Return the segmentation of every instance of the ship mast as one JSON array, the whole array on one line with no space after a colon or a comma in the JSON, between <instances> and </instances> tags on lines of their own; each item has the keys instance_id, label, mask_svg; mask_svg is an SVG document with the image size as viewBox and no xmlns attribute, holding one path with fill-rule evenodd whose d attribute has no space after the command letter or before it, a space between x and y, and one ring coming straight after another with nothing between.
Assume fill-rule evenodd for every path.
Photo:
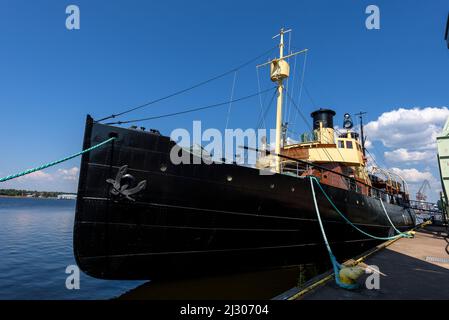
<instances>
[{"instance_id":1,"label":"ship mast","mask_svg":"<svg viewBox=\"0 0 449 320\"><path fill-rule=\"evenodd\" d=\"M280 33L274 36L273 39L280 37L279 50L279 57L272 60L272 61L259 65L258 67L264 66L270 64L271 68L270 76L272 81L277 83L277 93L278 91L277 100L276 123L275 155L281 155L282 136L283 126L282 122L283 92L284 87L283 84L284 79L289 78L289 66L286 60L287 59L298 54L308 51L308 48L298 52L291 53L284 57L284 34L291 32L291 29L287 30L281 27ZM281 168L280 157L276 156L276 172L279 173L281 172Z\"/></svg>"},{"instance_id":2,"label":"ship mast","mask_svg":"<svg viewBox=\"0 0 449 320\"><path fill-rule=\"evenodd\" d=\"M277 89L278 93L277 100L276 123L276 130L275 151L276 155L281 155L282 124L283 90L283 81L284 77L280 77L277 81L278 88ZM283 60L284 54L283 56L284 48L284 34L290 32L291 30L284 31L284 28L281 28L280 33L272 38L280 37L279 52L279 61ZM280 173L281 170L280 165L280 157L276 156L276 173Z\"/></svg>"}]
</instances>

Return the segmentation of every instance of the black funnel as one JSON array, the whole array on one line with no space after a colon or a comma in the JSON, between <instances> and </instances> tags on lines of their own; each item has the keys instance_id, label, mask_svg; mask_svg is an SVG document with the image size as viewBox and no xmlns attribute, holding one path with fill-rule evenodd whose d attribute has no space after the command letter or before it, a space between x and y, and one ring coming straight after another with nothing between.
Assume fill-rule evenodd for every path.
<instances>
[{"instance_id":1,"label":"black funnel","mask_svg":"<svg viewBox=\"0 0 449 320\"><path fill-rule=\"evenodd\" d=\"M330 109L324 109L320 108L320 109L315 111L311 113L311 117L313 118L313 129L319 129L320 127L319 123L322 122L323 129L324 128L333 128L333 118L336 114L336 112Z\"/></svg>"}]
</instances>

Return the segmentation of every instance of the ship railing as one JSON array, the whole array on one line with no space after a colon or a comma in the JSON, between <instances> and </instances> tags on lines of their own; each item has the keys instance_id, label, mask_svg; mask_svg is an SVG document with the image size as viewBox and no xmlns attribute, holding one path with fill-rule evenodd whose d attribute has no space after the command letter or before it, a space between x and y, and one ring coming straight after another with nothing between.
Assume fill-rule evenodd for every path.
<instances>
[{"instance_id":1,"label":"ship railing","mask_svg":"<svg viewBox=\"0 0 449 320\"><path fill-rule=\"evenodd\" d=\"M401 206L408 206L408 199L404 198L402 194L393 194L381 189L376 188L368 184L358 180L352 177L344 176L340 176L345 182L347 189L358 193L362 193L364 191L362 190L364 187L368 196L380 199L385 202Z\"/></svg>"},{"instance_id":2,"label":"ship railing","mask_svg":"<svg viewBox=\"0 0 449 320\"><path fill-rule=\"evenodd\" d=\"M415 210L415 212L425 213L430 214L442 214L443 210L439 208L437 204L433 203L415 200L410 200L409 203L409 208Z\"/></svg>"},{"instance_id":3,"label":"ship railing","mask_svg":"<svg viewBox=\"0 0 449 320\"><path fill-rule=\"evenodd\" d=\"M398 205L406 208L410 207L410 201L407 194L403 192L387 192L389 191L376 188L366 182L360 181L352 177L347 175L308 161L297 159L284 155L279 155L266 150L266 154L272 154L283 159L281 162L281 173L302 177L305 175L311 174L313 170L318 171L320 176L327 172L341 177L346 180L346 189L355 191L361 193L364 191L361 186L363 186L368 196L379 198L388 203ZM242 147L245 149L252 149L248 147ZM291 164L295 162L297 163L293 166ZM257 148L253 150L259 151Z\"/></svg>"},{"instance_id":4,"label":"ship railing","mask_svg":"<svg viewBox=\"0 0 449 320\"><path fill-rule=\"evenodd\" d=\"M404 198L402 194L393 194L381 189L376 188L368 184L351 177L317 165L311 164L306 164L299 161L290 160L281 162L281 173L299 177L304 176L305 173L310 172L314 169L318 171L321 177L326 173L336 173L336 175L330 175L328 178L331 185L341 185L336 179L340 179L347 189L358 193L362 193L362 188L365 187L367 191L368 196L380 199L384 202L401 206L408 208L411 207L410 200Z\"/></svg>"},{"instance_id":5,"label":"ship railing","mask_svg":"<svg viewBox=\"0 0 449 320\"><path fill-rule=\"evenodd\" d=\"M300 177L304 175L304 173L310 171L311 167L312 166L306 165L304 165L296 161L285 161L281 163L281 172L285 174L292 174L298 177Z\"/></svg>"},{"instance_id":6,"label":"ship railing","mask_svg":"<svg viewBox=\"0 0 449 320\"><path fill-rule=\"evenodd\" d=\"M413 210L416 216L417 222L418 223L424 222L428 220L432 221L432 223L439 224L447 224L447 219L446 212L440 208L437 207L436 204L418 201L411 200L411 204L408 208Z\"/></svg>"}]
</instances>

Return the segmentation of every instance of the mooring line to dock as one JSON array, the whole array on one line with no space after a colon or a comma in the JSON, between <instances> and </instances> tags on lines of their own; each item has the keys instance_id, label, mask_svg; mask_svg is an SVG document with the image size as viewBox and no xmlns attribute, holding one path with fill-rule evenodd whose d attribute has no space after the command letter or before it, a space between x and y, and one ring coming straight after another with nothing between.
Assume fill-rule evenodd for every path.
<instances>
[{"instance_id":1,"label":"mooring line to dock","mask_svg":"<svg viewBox=\"0 0 449 320\"><path fill-rule=\"evenodd\" d=\"M24 171L11 175L7 176L3 178L0 178L0 182L4 182L26 175L48 168L69 160L91 151L100 147L116 139L115 137L112 137L98 144L74 154L56 161L50 162L34 168L28 169Z\"/></svg>"},{"instance_id":2,"label":"mooring line to dock","mask_svg":"<svg viewBox=\"0 0 449 320\"><path fill-rule=\"evenodd\" d=\"M409 236L405 233L401 233L397 235L390 237L380 237L372 235L364 231L359 228L348 219L336 206L329 196L325 191L321 184L316 177L312 176L309 176L312 181L315 181L321 190L323 194L338 214L349 224L358 231L363 234L374 239L387 241L402 237L407 237Z\"/></svg>"},{"instance_id":3,"label":"mooring line to dock","mask_svg":"<svg viewBox=\"0 0 449 320\"><path fill-rule=\"evenodd\" d=\"M340 264L339 264L330 247L322 221L315 193L313 177L310 178L311 188L312 194L318 221L325 244L334 270L335 278L336 283L341 287L347 289L354 289L358 286L357 285L351 284L346 284L341 282L340 280L340 276L339 275L342 268Z\"/></svg>"},{"instance_id":4,"label":"mooring line to dock","mask_svg":"<svg viewBox=\"0 0 449 320\"><path fill-rule=\"evenodd\" d=\"M343 269L341 264L339 264L330 247L323 224L321 218L315 192L314 182L317 183L323 194L332 206L343 219L353 227L361 233L374 239L381 240L386 240L390 241L405 237L410 237L405 233L399 232L399 234L395 236L389 237L378 237L370 234L362 230L353 224L336 206L327 194L316 177L314 176L309 176L310 180L311 188L312 195L316 213L319 224L324 241L333 267L335 280L337 285L345 289L354 289L358 287L357 284L348 284L341 281L341 276L342 278L341 272ZM384 211L388 218L394 229L397 230L392 223L384 207Z\"/></svg>"},{"instance_id":5,"label":"mooring line to dock","mask_svg":"<svg viewBox=\"0 0 449 320\"><path fill-rule=\"evenodd\" d=\"M316 281L311 280L310 284L306 284L305 286L299 288L294 294L285 297L285 293L277 296L281 298L278 300L296 300L320 286L328 282L333 277L332 273L327 272L319 276L315 277ZM358 256L343 263L343 265L350 261L355 261L356 264L362 262L371 256L377 253L381 250L391 245L402 238L397 238L387 241L365 252ZM432 222L428 221L414 227L412 230L423 228Z\"/></svg>"},{"instance_id":6,"label":"mooring line to dock","mask_svg":"<svg viewBox=\"0 0 449 320\"><path fill-rule=\"evenodd\" d=\"M382 200L382 198L379 198L381 205L386 216L389 222L395 231L396 233L397 231L398 235L402 235L404 237L410 238L414 237L410 234L404 233L397 229L393 223L387 212Z\"/></svg>"}]
</instances>

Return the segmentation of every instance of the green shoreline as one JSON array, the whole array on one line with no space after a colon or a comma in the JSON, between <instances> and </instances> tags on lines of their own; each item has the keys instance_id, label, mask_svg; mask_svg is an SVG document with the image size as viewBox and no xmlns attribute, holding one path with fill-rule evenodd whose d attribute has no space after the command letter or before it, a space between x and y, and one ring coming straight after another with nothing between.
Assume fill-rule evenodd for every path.
<instances>
[{"instance_id":1,"label":"green shoreline","mask_svg":"<svg viewBox=\"0 0 449 320\"><path fill-rule=\"evenodd\" d=\"M4 195L0 195L0 198L9 198L26 199L57 199L57 197L36 197L20 196Z\"/></svg>"},{"instance_id":2,"label":"green shoreline","mask_svg":"<svg viewBox=\"0 0 449 320\"><path fill-rule=\"evenodd\" d=\"M67 195L76 196L76 193L71 192L51 191L24 190L18 189L0 189L0 197L5 198L45 198L50 199L54 198L55 199L62 195Z\"/></svg>"}]
</instances>

